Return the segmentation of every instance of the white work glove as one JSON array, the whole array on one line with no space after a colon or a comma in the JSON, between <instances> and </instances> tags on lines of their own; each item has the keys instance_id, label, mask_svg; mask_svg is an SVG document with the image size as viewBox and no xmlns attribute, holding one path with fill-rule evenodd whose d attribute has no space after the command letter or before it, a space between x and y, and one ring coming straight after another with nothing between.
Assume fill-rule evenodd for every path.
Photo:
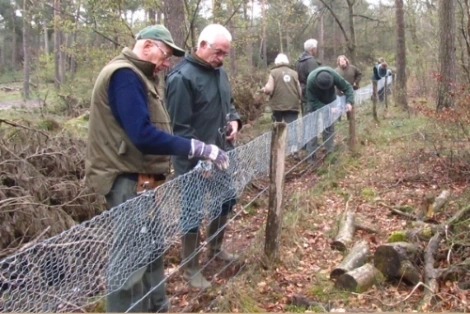
<instances>
[{"instance_id":1,"label":"white work glove","mask_svg":"<svg viewBox=\"0 0 470 314\"><path fill-rule=\"evenodd\" d=\"M195 158L199 158L212 161L218 169L223 170L227 169L229 166L229 158L225 151L221 150L215 145L205 143L201 141L195 139L191 139L191 149L190 153L188 157L190 159Z\"/></svg>"}]
</instances>

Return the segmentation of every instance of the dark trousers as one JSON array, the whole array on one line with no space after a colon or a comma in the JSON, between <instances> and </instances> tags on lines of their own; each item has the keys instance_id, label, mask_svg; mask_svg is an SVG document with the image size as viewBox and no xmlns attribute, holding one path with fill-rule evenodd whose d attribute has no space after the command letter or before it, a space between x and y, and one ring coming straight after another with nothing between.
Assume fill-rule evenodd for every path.
<instances>
[{"instance_id":1,"label":"dark trousers","mask_svg":"<svg viewBox=\"0 0 470 314\"><path fill-rule=\"evenodd\" d=\"M133 307L129 312L168 312L168 300L166 296L164 280L165 279L163 259L163 249L155 246L155 236L151 233L159 227L152 225L150 219L145 213L156 206L154 197L147 198L142 195L142 199L135 208L129 208L127 213L122 207L113 221L114 225L113 243L109 255L109 261L107 267L107 286L108 294L106 298L106 311L114 313L119 312L125 312L151 290L154 289L147 297ZM136 189L137 184L136 177L121 175L116 178L111 190L106 196L107 206L110 208L115 207L137 196ZM130 232L129 228L140 229L141 231ZM141 232L144 225L147 232Z\"/></svg>"},{"instance_id":2,"label":"dark trousers","mask_svg":"<svg viewBox=\"0 0 470 314\"><path fill-rule=\"evenodd\" d=\"M276 122L281 122L290 123L294 121L298 118L299 114L299 112L297 111L287 110L289 111L273 111L272 116L273 121Z\"/></svg>"}]
</instances>

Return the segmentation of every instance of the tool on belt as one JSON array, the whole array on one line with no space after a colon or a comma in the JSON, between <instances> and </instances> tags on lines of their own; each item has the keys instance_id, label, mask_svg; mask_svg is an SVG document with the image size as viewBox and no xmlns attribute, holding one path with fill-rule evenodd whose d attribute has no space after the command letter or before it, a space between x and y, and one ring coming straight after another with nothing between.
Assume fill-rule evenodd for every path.
<instances>
[{"instance_id":1,"label":"tool on belt","mask_svg":"<svg viewBox=\"0 0 470 314\"><path fill-rule=\"evenodd\" d=\"M165 175L161 174L146 174L140 173L139 175L138 173L137 183L137 187L136 189L138 194L139 194L145 191L152 190L161 185L165 183L166 177Z\"/></svg>"}]
</instances>

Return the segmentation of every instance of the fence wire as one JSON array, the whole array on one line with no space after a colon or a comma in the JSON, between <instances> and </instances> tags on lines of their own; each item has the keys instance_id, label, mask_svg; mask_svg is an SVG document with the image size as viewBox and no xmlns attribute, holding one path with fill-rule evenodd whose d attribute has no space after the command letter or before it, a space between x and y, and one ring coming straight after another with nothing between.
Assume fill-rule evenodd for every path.
<instances>
[{"instance_id":1,"label":"fence wire","mask_svg":"<svg viewBox=\"0 0 470 314\"><path fill-rule=\"evenodd\" d=\"M174 244L179 244L184 233L200 225L202 221L211 221L219 215L223 203L242 193L245 188L253 179L268 175L272 133L268 131L252 141L229 152L230 166L226 171L217 170L208 163L200 163L193 171L178 177L151 191L146 192L58 235L35 244L0 261L0 312L57 312L86 311L86 307L97 302L108 294L124 286L133 273L162 255ZM344 99L338 97L334 102L289 124L287 134L286 155L297 152L311 140L336 121L345 110ZM372 83L355 92L355 105L359 105L372 96ZM378 83L378 90L384 86L384 78ZM182 204L194 204L190 209ZM391 76L386 84L391 84ZM202 245L194 254L202 250ZM182 261L181 266L187 261Z\"/></svg>"}]
</instances>

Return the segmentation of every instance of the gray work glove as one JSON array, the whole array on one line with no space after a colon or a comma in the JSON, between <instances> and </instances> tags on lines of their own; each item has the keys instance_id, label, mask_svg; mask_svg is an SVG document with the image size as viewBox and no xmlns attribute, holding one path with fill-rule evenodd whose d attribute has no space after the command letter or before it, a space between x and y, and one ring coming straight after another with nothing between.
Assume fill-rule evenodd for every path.
<instances>
[{"instance_id":1,"label":"gray work glove","mask_svg":"<svg viewBox=\"0 0 470 314\"><path fill-rule=\"evenodd\" d=\"M189 159L195 158L199 158L212 161L218 169L223 170L227 169L229 166L229 158L225 151L221 150L215 145L205 143L195 139L191 139L191 150L189 155Z\"/></svg>"}]
</instances>

